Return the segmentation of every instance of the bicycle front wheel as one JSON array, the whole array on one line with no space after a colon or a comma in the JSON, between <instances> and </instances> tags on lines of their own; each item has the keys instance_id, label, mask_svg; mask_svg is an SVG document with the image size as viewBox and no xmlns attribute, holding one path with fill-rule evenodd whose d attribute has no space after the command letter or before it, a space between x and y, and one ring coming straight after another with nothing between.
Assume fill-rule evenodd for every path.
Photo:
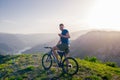
<instances>
[{"instance_id":1,"label":"bicycle front wheel","mask_svg":"<svg viewBox=\"0 0 120 80\"><path fill-rule=\"evenodd\" d=\"M42 58L42 65L45 70L49 70L51 68L52 64L52 57L50 55L46 54L44 54Z\"/></svg>"},{"instance_id":2,"label":"bicycle front wheel","mask_svg":"<svg viewBox=\"0 0 120 80\"><path fill-rule=\"evenodd\" d=\"M62 63L63 63L62 66L63 64L62 69L63 67L63 72L69 75L73 75L77 73L78 71L79 66L78 65L77 61L73 58L72 57L68 57L64 59Z\"/></svg>"}]
</instances>

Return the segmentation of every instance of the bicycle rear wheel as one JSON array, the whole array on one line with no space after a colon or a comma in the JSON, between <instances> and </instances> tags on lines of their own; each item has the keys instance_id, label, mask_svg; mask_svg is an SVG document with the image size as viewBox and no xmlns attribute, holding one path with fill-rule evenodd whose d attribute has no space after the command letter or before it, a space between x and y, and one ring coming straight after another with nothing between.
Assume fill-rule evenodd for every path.
<instances>
[{"instance_id":1,"label":"bicycle rear wheel","mask_svg":"<svg viewBox=\"0 0 120 80\"><path fill-rule=\"evenodd\" d=\"M52 64L52 57L48 54L44 54L42 58L42 65L45 70L49 70L51 68Z\"/></svg>"},{"instance_id":2,"label":"bicycle rear wheel","mask_svg":"<svg viewBox=\"0 0 120 80\"><path fill-rule=\"evenodd\" d=\"M62 69L63 67L63 72L69 75L73 75L77 73L78 71L79 66L78 65L77 61L73 58L72 57L68 57L64 59L62 63L63 63Z\"/></svg>"}]
</instances>

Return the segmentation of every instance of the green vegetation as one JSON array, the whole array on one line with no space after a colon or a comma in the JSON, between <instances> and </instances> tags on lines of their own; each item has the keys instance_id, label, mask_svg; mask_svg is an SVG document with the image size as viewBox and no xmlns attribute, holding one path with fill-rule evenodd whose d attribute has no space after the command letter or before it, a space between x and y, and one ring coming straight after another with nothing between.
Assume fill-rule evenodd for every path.
<instances>
[{"instance_id":1,"label":"green vegetation","mask_svg":"<svg viewBox=\"0 0 120 80\"><path fill-rule=\"evenodd\" d=\"M120 80L120 68L115 66L117 65L111 62L105 63L103 63L101 62L94 57L87 57L83 60L76 58L79 64L79 71L76 75L72 76L71 76L64 74L60 73L62 72L60 68L59 70L61 71L55 72L55 69L58 69L54 67L49 70L50 71L45 71L42 66L41 63L42 54L38 53L39 54L30 54L14 55L0 56L0 80L33 80L48 80L50 79L54 80L58 79L63 80Z\"/></svg>"},{"instance_id":2,"label":"green vegetation","mask_svg":"<svg viewBox=\"0 0 120 80\"><path fill-rule=\"evenodd\" d=\"M106 62L106 65L113 67L118 67L116 63L114 62Z\"/></svg>"},{"instance_id":3,"label":"green vegetation","mask_svg":"<svg viewBox=\"0 0 120 80\"><path fill-rule=\"evenodd\" d=\"M86 56L85 59L86 61L95 62L100 62L96 57L92 57Z\"/></svg>"}]
</instances>

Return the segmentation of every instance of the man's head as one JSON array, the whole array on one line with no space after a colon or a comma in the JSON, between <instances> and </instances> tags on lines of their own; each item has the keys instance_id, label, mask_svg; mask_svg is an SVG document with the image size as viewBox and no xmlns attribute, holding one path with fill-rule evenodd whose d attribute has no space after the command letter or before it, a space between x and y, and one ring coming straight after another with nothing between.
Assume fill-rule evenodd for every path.
<instances>
[{"instance_id":1,"label":"man's head","mask_svg":"<svg viewBox=\"0 0 120 80\"><path fill-rule=\"evenodd\" d=\"M59 27L61 31L64 29L64 24L59 24Z\"/></svg>"}]
</instances>

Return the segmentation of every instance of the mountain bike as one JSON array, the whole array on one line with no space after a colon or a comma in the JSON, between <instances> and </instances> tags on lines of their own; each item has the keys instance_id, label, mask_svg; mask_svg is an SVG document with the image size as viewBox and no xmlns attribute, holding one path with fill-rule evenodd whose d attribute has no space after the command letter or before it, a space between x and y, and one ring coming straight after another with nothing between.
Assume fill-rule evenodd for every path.
<instances>
[{"instance_id":1,"label":"mountain bike","mask_svg":"<svg viewBox=\"0 0 120 80\"><path fill-rule=\"evenodd\" d=\"M51 50L47 53L43 55L42 60L42 65L45 70L48 70L52 67L53 63L57 63L57 66L61 68L62 68L62 72L69 75L73 75L77 73L78 71L79 66L78 65L77 61L72 57L65 57L65 52L63 51L59 51L58 49L57 53L59 54L60 60L58 61L56 61L56 58L53 53L52 48L53 47L45 47L43 48L49 49Z\"/></svg>"}]
</instances>

